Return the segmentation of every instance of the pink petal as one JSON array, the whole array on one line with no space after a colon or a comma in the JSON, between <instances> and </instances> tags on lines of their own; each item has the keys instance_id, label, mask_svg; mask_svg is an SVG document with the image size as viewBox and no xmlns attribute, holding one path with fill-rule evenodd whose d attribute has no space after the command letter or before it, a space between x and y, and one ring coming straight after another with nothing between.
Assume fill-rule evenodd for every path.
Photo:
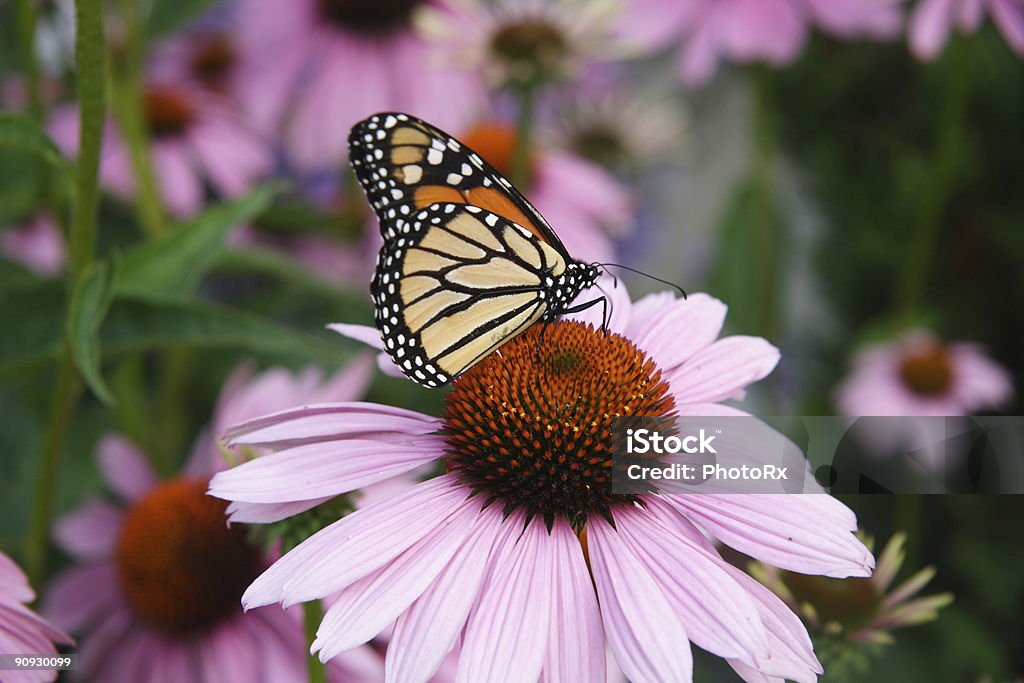
<instances>
[{"instance_id":1,"label":"pink petal","mask_svg":"<svg viewBox=\"0 0 1024 683\"><path fill-rule=\"evenodd\" d=\"M278 681L305 681L307 672L306 655L307 646L296 615L273 606L250 611L241 622L249 631L254 642L260 643L260 667L263 683L274 683Z\"/></svg>"},{"instance_id":2,"label":"pink petal","mask_svg":"<svg viewBox=\"0 0 1024 683\"><path fill-rule=\"evenodd\" d=\"M303 444L346 438L383 439L388 436L429 434L441 428L440 420L414 411L373 403L352 402L311 405L282 411L235 426L223 436L228 445L246 445L276 448L288 448Z\"/></svg>"},{"instance_id":3,"label":"pink petal","mask_svg":"<svg viewBox=\"0 0 1024 683\"><path fill-rule=\"evenodd\" d=\"M688 360L701 350L711 345L717 338L724 323L727 307L719 300L702 293L696 293L684 300L679 299L661 309L658 315L632 328L632 339L635 344L653 358L663 373L671 371Z\"/></svg>"},{"instance_id":4,"label":"pink petal","mask_svg":"<svg viewBox=\"0 0 1024 683\"><path fill-rule=\"evenodd\" d=\"M729 398L739 393L752 383L761 379L772 371L780 358L778 349L759 337L731 336L719 340L695 353L684 365L669 373L667 378L672 388L677 405L692 403L715 402Z\"/></svg>"},{"instance_id":5,"label":"pink petal","mask_svg":"<svg viewBox=\"0 0 1024 683\"><path fill-rule=\"evenodd\" d=\"M448 474L418 485L402 494L358 510L313 535L279 560L254 581L241 599L246 608L281 602L287 605L322 598L340 590L386 564L410 547L466 504L467 492Z\"/></svg>"},{"instance_id":6,"label":"pink petal","mask_svg":"<svg viewBox=\"0 0 1024 683\"><path fill-rule=\"evenodd\" d=\"M214 476L210 484L210 495L228 500L255 503L282 503L336 496L398 475L444 456L443 440L436 435L408 436L401 440L389 443L352 439L302 445L251 460Z\"/></svg>"},{"instance_id":7,"label":"pink petal","mask_svg":"<svg viewBox=\"0 0 1024 683\"><path fill-rule=\"evenodd\" d=\"M851 532L856 526L849 509L830 496L819 494L765 494L761 495L729 494L665 495L665 500L694 522L731 547L770 564L801 573L817 574L839 578L870 575L875 562L870 552Z\"/></svg>"},{"instance_id":8,"label":"pink petal","mask_svg":"<svg viewBox=\"0 0 1024 683\"><path fill-rule=\"evenodd\" d=\"M64 630L75 632L93 628L101 617L107 615L123 601L118 586L117 568L111 563L94 563L73 567L60 574L50 583L43 601L41 612L46 618Z\"/></svg>"},{"instance_id":9,"label":"pink petal","mask_svg":"<svg viewBox=\"0 0 1024 683\"><path fill-rule=\"evenodd\" d=\"M991 0L990 10L997 26L1011 49L1019 56L1024 56L1024 4L1010 0Z\"/></svg>"},{"instance_id":10,"label":"pink petal","mask_svg":"<svg viewBox=\"0 0 1024 683\"><path fill-rule=\"evenodd\" d=\"M344 336L364 343L378 350L383 350L383 344L380 333L375 327L362 325L341 323L327 324L327 328L332 330Z\"/></svg>"},{"instance_id":11,"label":"pink petal","mask_svg":"<svg viewBox=\"0 0 1024 683\"><path fill-rule=\"evenodd\" d=\"M768 658L767 640L755 606L744 591L723 571L713 557L679 533L674 522L677 515L666 510L668 506L655 497L649 496L644 499L650 506L649 510L627 509L615 512L616 529L623 542L629 545L635 556L659 587L693 643L719 656L739 658L751 664ZM665 521L655 524L656 515Z\"/></svg>"},{"instance_id":12,"label":"pink petal","mask_svg":"<svg viewBox=\"0 0 1024 683\"><path fill-rule=\"evenodd\" d=\"M426 683L439 669L459 638L483 582L488 565L492 546L500 535L502 514L492 508L481 512L463 543L436 579L398 619L387 652L386 683Z\"/></svg>"},{"instance_id":13,"label":"pink petal","mask_svg":"<svg viewBox=\"0 0 1024 683\"><path fill-rule=\"evenodd\" d=\"M701 87L707 84L717 71L722 50L721 37L715 18L717 6L712 5L706 10L680 51L677 63L677 70L683 83L689 87Z\"/></svg>"},{"instance_id":14,"label":"pink petal","mask_svg":"<svg viewBox=\"0 0 1024 683\"><path fill-rule=\"evenodd\" d=\"M478 503L463 507L386 566L355 582L342 591L325 615L311 649L320 652L320 661L326 661L340 653L367 642L382 631L424 592L455 554L480 511Z\"/></svg>"},{"instance_id":15,"label":"pink petal","mask_svg":"<svg viewBox=\"0 0 1024 683\"><path fill-rule=\"evenodd\" d=\"M486 583L467 624L456 683L476 683L482 681L493 683L535 683L540 677L547 647L552 589L553 556L546 528L540 519L533 520L522 529L522 515L514 514L505 521L505 526L515 532L496 542Z\"/></svg>"},{"instance_id":16,"label":"pink petal","mask_svg":"<svg viewBox=\"0 0 1024 683\"><path fill-rule=\"evenodd\" d=\"M599 516L592 516L588 522L588 546L592 572L598 596L605 631L610 646L622 670L630 680L640 683L667 681L685 683L692 680L692 659L685 630L666 600L665 596L637 558L609 524Z\"/></svg>"},{"instance_id":17,"label":"pink petal","mask_svg":"<svg viewBox=\"0 0 1024 683\"><path fill-rule=\"evenodd\" d=\"M557 520L553 525L550 536L551 550L555 562L553 580L554 601L550 607L552 612L543 677L548 681L582 681L602 683L606 680L605 640L595 591L578 537L564 520Z\"/></svg>"},{"instance_id":18,"label":"pink petal","mask_svg":"<svg viewBox=\"0 0 1024 683\"><path fill-rule=\"evenodd\" d=\"M262 645L249 638L248 633L239 623L241 617L225 619L219 626L199 640L199 652L205 680L211 683L248 683L261 680L259 649Z\"/></svg>"},{"instance_id":19,"label":"pink petal","mask_svg":"<svg viewBox=\"0 0 1024 683\"><path fill-rule=\"evenodd\" d=\"M947 39L954 20L954 6L955 0L921 0L911 14L908 32L908 37L911 49L915 56L919 59L928 61L935 58Z\"/></svg>"},{"instance_id":20,"label":"pink petal","mask_svg":"<svg viewBox=\"0 0 1024 683\"><path fill-rule=\"evenodd\" d=\"M97 447L97 463L104 480L114 493L127 502L134 502L144 496L155 486L157 478L145 454L131 441L116 435L107 435L102 438Z\"/></svg>"},{"instance_id":21,"label":"pink petal","mask_svg":"<svg viewBox=\"0 0 1024 683\"><path fill-rule=\"evenodd\" d=\"M0 601L11 601L25 603L34 600L35 594L29 584L27 577L17 564L2 552L0 552Z\"/></svg>"},{"instance_id":22,"label":"pink petal","mask_svg":"<svg viewBox=\"0 0 1024 683\"><path fill-rule=\"evenodd\" d=\"M95 500L85 504L58 520L54 528L54 537L62 549L81 561L94 561L112 557L118 540L124 513L115 506L103 500Z\"/></svg>"},{"instance_id":23,"label":"pink petal","mask_svg":"<svg viewBox=\"0 0 1024 683\"><path fill-rule=\"evenodd\" d=\"M230 503L227 509L228 517L231 522L248 523L271 523L283 520L311 509L329 500L335 496L330 496L322 498L282 503L257 503L235 502Z\"/></svg>"},{"instance_id":24,"label":"pink petal","mask_svg":"<svg viewBox=\"0 0 1024 683\"><path fill-rule=\"evenodd\" d=\"M180 141L169 141L154 144L152 148L153 165L161 193L170 212L178 216L185 216L193 214L200 208L203 198L202 186L189 152Z\"/></svg>"}]
</instances>

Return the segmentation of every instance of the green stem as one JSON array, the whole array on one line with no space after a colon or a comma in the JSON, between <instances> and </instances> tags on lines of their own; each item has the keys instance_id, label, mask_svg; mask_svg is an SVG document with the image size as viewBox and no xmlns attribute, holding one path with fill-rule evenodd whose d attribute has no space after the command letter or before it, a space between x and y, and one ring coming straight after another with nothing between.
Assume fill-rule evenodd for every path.
<instances>
[{"instance_id":1,"label":"green stem","mask_svg":"<svg viewBox=\"0 0 1024 683\"><path fill-rule=\"evenodd\" d=\"M323 617L323 611L319 601L312 601L303 604L305 629L307 643L311 646L316 638L316 634ZM326 668L317 655L310 654L307 659L308 665L309 683L326 683Z\"/></svg>"},{"instance_id":2,"label":"green stem","mask_svg":"<svg viewBox=\"0 0 1024 683\"><path fill-rule=\"evenodd\" d=\"M970 95L973 66L971 40L967 38L955 41L953 58L947 62L951 75L945 82L938 136L928 167L931 172L923 192L918 194L917 219L906 253L905 262L896 282L895 313L898 319L905 320L914 313L919 304L927 284L930 266L934 260L937 239L950 198L965 133L966 116Z\"/></svg>"},{"instance_id":3,"label":"green stem","mask_svg":"<svg viewBox=\"0 0 1024 683\"><path fill-rule=\"evenodd\" d=\"M69 426L81 395L82 383L69 354L66 348L60 360L57 381L53 396L43 447L40 470L36 485L28 540L25 552L27 574L33 586L40 586L45 574L46 554L60 465Z\"/></svg>"},{"instance_id":4,"label":"green stem","mask_svg":"<svg viewBox=\"0 0 1024 683\"><path fill-rule=\"evenodd\" d=\"M75 189L74 210L70 229L71 279L72 284L93 261L96 237L96 216L99 196L98 189L99 167L106 106L105 61L103 33L102 0L76 0L76 66L78 77L79 123L79 148Z\"/></svg>"},{"instance_id":5,"label":"green stem","mask_svg":"<svg viewBox=\"0 0 1024 683\"><path fill-rule=\"evenodd\" d=\"M529 158L533 132L536 103L536 88L532 86L526 86L520 92L519 111L509 180L521 191L525 191L530 177Z\"/></svg>"},{"instance_id":6,"label":"green stem","mask_svg":"<svg viewBox=\"0 0 1024 683\"><path fill-rule=\"evenodd\" d=\"M120 132L126 144L137 186L135 202L138 219L142 230L150 237L156 237L164 233L166 226L166 217L157 181L152 164L150 139L144 116L143 105L143 91L140 70L143 54L143 48L140 36L137 0L122 0L119 4L119 13L123 29L124 41L116 55L113 84L114 90L114 112Z\"/></svg>"},{"instance_id":7,"label":"green stem","mask_svg":"<svg viewBox=\"0 0 1024 683\"><path fill-rule=\"evenodd\" d=\"M773 338L777 327L779 252L778 244L780 237L776 229L777 209L775 195L776 123L772 87L772 74L765 68L757 68L753 73L753 99L751 113L751 178L755 200L750 202L752 211L749 217L751 244L753 250L755 267L752 279L754 289L752 300L758 301L755 332L769 338Z\"/></svg>"},{"instance_id":8,"label":"green stem","mask_svg":"<svg viewBox=\"0 0 1024 683\"><path fill-rule=\"evenodd\" d=\"M76 45L75 50L78 85L80 139L70 240L70 274L69 281L71 288L93 261L96 235L96 215L98 200L98 174L105 113L105 77L102 0L76 0ZM50 410L26 551L28 573L34 585L38 585L44 575L47 544L61 459L68 431L82 391L82 383L72 361L69 346L65 342Z\"/></svg>"}]
</instances>

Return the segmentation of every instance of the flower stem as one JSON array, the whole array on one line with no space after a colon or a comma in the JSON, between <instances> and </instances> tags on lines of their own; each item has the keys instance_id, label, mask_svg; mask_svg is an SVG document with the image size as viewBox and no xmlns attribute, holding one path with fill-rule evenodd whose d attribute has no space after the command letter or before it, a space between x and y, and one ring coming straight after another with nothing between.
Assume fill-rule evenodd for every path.
<instances>
[{"instance_id":1,"label":"flower stem","mask_svg":"<svg viewBox=\"0 0 1024 683\"><path fill-rule=\"evenodd\" d=\"M536 103L536 86L525 86L519 92L519 109L510 175L509 179L520 191L524 191L529 180L529 154L532 140Z\"/></svg>"},{"instance_id":2,"label":"flower stem","mask_svg":"<svg viewBox=\"0 0 1024 683\"><path fill-rule=\"evenodd\" d=\"M122 0L119 4L119 14L122 25L123 42L115 54L113 74L114 112L120 132L127 146L130 160L137 185L135 202L138 219L142 230L150 237L160 236L166 229L166 219L162 201L151 160L151 148L149 134L144 120L142 89L140 70L143 54L140 32L137 0Z\"/></svg>"},{"instance_id":3,"label":"flower stem","mask_svg":"<svg viewBox=\"0 0 1024 683\"><path fill-rule=\"evenodd\" d=\"M317 630L323 618L323 612L319 601L311 601L303 604L304 614L304 620L307 643L311 646L315 639ZM310 654L307 659L309 678L309 683L326 683L326 668L317 655Z\"/></svg>"},{"instance_id":4,"label":"flower stem","mask_svg":"<svg viewBox=\"0 0 1024 683\"><path fill-rule=\"evenodd\" d=\"M896 282L895 315L904 320L916 310L926 287L930 266L934 260L937 239L949 201L963 142L967 108L970 98L973 61L970 38L954 39L952 58L947 61L950 76L945 81L938 135L928 166L930 173L923 191L918 194L917 218L906 254L906 259Z\"/></svg>"},{"instance_id":5,"label":"flower stem","mask_svg":"<svg viewBox=\"0 0 1024 683\"><path fill-rule=\"evenodd\" d=\"M96 215L98 200L98 171L105 113L105 77L102 0L76 0L76 68L78 76L79 122L80 138L73 211L70 234L70 287L93 262L96 237ZM75 412L82 389L82 383L73 363L68 345L65 341L52 400L35 493L32 516L26 550L26 568L34 585L39 585L45 571L46 550L61 459L69 427Z\"/></svg>"},{"instance_id":6,"label":"flower stem","mask_svg":"<svg viewBox=\"0 0 1024 683\"><path fill-rule=\"evenodd\" d=\"M751 245L753 250L755 267L752 282L754 289L752 298L756 303L755 308L756 332L771 339L776 329L777 315L779 234L776 229L777 212L774 175L777 139L771 75L767 68L757 68L753 73L753 96L751 122L751 177L756 199L750 203L752 210L749 220Z\"/></svg>"},{"instance_id":7,"label":"flower stem","mask_svg":"<svg viewBox=\"0 0 1024 683\"><path fill-rule=\"evenodd\" d=\"M20 59L25 79L27 110L31 117L41 126L45 125L46 109L42 91L41 75L36 53L36 35L38 19L38 13L35 0L16 0L16 18L19 41ZM36 163L37 192L39 204L49 206L53 204L55 192L50 166L47 162L40 160Z\"/></svg>"}]
</instances>

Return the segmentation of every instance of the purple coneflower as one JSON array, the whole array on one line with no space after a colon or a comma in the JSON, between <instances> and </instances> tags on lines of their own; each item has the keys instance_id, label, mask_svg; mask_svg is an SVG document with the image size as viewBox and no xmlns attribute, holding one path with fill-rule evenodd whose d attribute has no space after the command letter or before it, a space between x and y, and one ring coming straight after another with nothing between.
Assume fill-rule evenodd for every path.
<instances>
[{"instance_id":1,"label":"purple coneflower","mask_svg":"<svg viewBox=\"0 0 1024 683\"><path fill-rule=\"evenodd\" d=\"M446 61L463 68L482 72L489 85L495 88L528 88L570 78L590 60L607 60L623 54L612 35L613 20L619 9L617 2L570 0L500 0L490 3L473 0L454 0L438 7L426 10L417 17L419 26L438 46Z\"/></svg>"},{"instance_id":2,"label":"purple coneflower","mask_svg":"<svg viewBox=\"0 0 1024 683\"><path fill-rule=\"evenodd\" d=\"M95 500L59 520L55 531L57 542L78 564L57 577L47 595L45 614L69 631L82 633L78 675L85 680L132 683L191 681L210 683L305 681L304 633L299 615L271 607L244 614L238 603L244 589L267 565L267 561L248 539L245 525L227 525L226 503L205 495L211 474L224 464L212 440L200 437L184 470L176 477L160 482L140 449L119 436L106 436L98 446L98 466L118 501ZM316 369L295 375L279 368L254 376L246 366L235 372L223 390L212 426L219 430L224 424L280 407L302 395L327 400L350 400L362 394L368 380L365 362L360 359L324 383ZM363 648L332 664L337 681L368 683L379 680L382 664L373 652Z\"/></svg>"},{"instance_id":3,"label":"purple coneflower","mask_svg":"<svg viewBox=\"0 0 1024 683\"><path fill-rule=\"evenodd\" d=\"M34 601L35 596L24 573L9 557L0 551L0 654L27 654L44 655L56 653L55 643L68 645L73 642L66 634L55 628L28 608L25 604ZM5 683L38 683L55 680L56 671L9 670L3 672Z\"/></svg>"},{"instance_id":4,"label":"purple coneflower","mask_svg":"<svg viewBox=\"0 0 1024 683\"><path fill-rule=\"evenodd\" d=\"M6 257L22 264L37 274L48 277L55 276L63 270L67 258L65 242L59 227L50 215L41 213L36 215L23 225L10 228L0 232L0 251Z\"/></svg>"},{"instance_id":5,"label":"purple coneflower","mask_svg":"<svg viewBox=\"0 0 1024 683\"><path fill-rule=\"evenodd\" d=\"M852 416L952 416L969 415L979 410L998 408L1013 397L1012 380L1007 370L990 359L978 345L964 342L946 342L925 331L914 330L895 340L866 347L855 356L851 372L838 389L836 401L842 414Z\"/></svg>"},{"instance_id":6,"label":"purple coneflower","mask_svg":"<svg viewBox=\"0 0 1024 683\"><path fill-rule=\"evenodd\" d=\"M860 37L889 38L897 33L902 22L898 3L887 0L630 0L620 27L624 39L653 50L662 48L677 40L683 41L677 64L684 84L697 87L706 84L714 75L723 59L745 62L764 62L774 66L786 65L797 58L813 25L846 40Z\"/></svg>"},{"instance_id":7,"label":"purple coneflower","mask_svg":"<svg viewBox=\"0 0 1024 683\"><path fill-rule=\"evenodd\" d=\"M692 680L689 641L725 658L748 682L774 677L813 682L821 669L800 620L775 595L719 556L704 532L749 555L793 571L838 577L870 575L874 559L851 532L857 526L853 513L828 495L613 495L610 488L612 421L615 416L746 415L742 411L718 404L769 373L778 361L778 350L760 338L735 336L718 339L727 309L719 300L699 294L682 301L665 292L630 304L622 288L613 291L614 312L608 334L581 320L553 322L539 345L537 326L521 334L455 381L441 418L372 402L308 405L245 423L228 432L230 442L277 451L215 476L211 494L247 504L289 504L343 493L435 461L444 462L446 473L353 513L310 537L257 578L242 597L245 608L310 601L337 593L312 646L324 661L363 643L396 622L386 658L386 680L412 683L429 679L449 651L462 641L457 681L605 681L605 642L628 678L636 682Z\"/></svg>"},{"instance_id":8,"label":"purple coneflower","mask_svg":"<svg viewBox=\"0 0 1024 683\"><path fill-rule=\"evenodd\" d=\"M261 138L244 124L238 113L226 100L210 93L187 81L154 80L146 83L143 92L143 116L150 138L153 169L161 195L169 211L176 215L188 215L197 211L204 202L204 182L221 194L228 197L242 194L273 170L274 160L269 148ZM128 150L115 125L110 124L104 137L100 174L104 186L117 196L126 200L135 195L136 181ZM68 153L75 153L78 143L78 127L77 112L66 108L54 114L50 129L53 139Z\"/></svg>"},{"instance_id":9,"label":"purple coneflower","mask_svg":"<svg viewBox=\"0 0 1024 683\"><path fill-rule=\"evenodd\" d=\"M451 131L466 122L466 113L480 106L482 91L473 75L447 68L432 59L427 45L412 29L412 15L429 2L415 0L243 0L237 5L237 40L248 69L259 74L259 90L250 94L247 107L256 116L262 130L272 131L284 121L284 144L291 159L301 170L314 171L338 167L347 155L347 137L350 126L366 116L380 110L408 111Z\"/></svg>"},{"instance_id":10,"label":"purple coneflower","mask_svg":"<svg viewBox=\"0 0 1024 683\"><path fill-rule=\"evenodd\" d=\"M911 49L915 56L925 61L934 59L945 44L954 26L964 33L972 33L979 28L987 10L1006 42L1018 56L1024 56L1024 0L920 0L910 18L908 33Z\"/></svg>"}]
</instances>

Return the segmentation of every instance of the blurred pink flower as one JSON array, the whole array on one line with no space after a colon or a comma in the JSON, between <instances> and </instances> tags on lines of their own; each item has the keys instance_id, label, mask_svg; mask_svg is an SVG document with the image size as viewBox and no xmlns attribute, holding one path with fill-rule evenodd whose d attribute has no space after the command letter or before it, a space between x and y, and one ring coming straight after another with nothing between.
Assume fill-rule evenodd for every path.
<instances>
[{"instance_id":1,"label":"blurred pink flower","mask_svg":"<svg viewBox=\"0 0 1024 683\"><path fill-rule=\"evenodd\" d=\"M366 403L303 406L234 427L227 436L234 445L268 447L275 452L215 476L210 493L237 502L286 505L349 491L440 460L448 472L363 508L320 531L278 561L249 587L242 601L249 607L310 601L337 593L313 644L324 661L369 640L397 619L386 660L390 681L427 681L453 646L461 641L458 681L606 681L605 641L630 680L691 681L690 642L726 658L747 682L786 678L809 683L822 671L800 620L771 592L721 558L704 532L747 554L795 571L839 577L869 575L874 560L851 532L857 525L852 511L826 495L613 495L607 475L611 415L747 415L718 403L768 374L778 362L778 351L759 337L718 338L727 308L706 294L680 300L665 292L631 303L621 286L615 291L609 335L577 320L549 324L540 355L536 327L508 343L454 382L442 419L391 406ZM583 319L600 318L591 308Z\"/></svg>"},{"instance_id":2,"label":"blurred pink flower","mask_svg":"<svg viewBox=\"0 0 1024 683\"><path fill-rule=\"evenodd\" d=\"M62 232L52 217L46 214L38 214L22 226L6 229L0 233L0 250L7 258L21 263L31 270L42 276L53 276L59 274L63 269L67 258L66 249Z\"/></svg>"},{"instance_id":3,"label":"blurred pink flower","mask_svg":"<svg viewBox=\"0 0 1024 683\"><path fill-rule=\"evenodd\" d=\"M902 21L897 1L891 0L629 0L620 28L624 39L649 50L661 49L678 40L682 42L678 60L678 69L684 84L698 88L711 80L723 58L744 62L761 61L777 67L793 62L801 51L812 25L841 38L890 38L898 34Z\"/></svg>"},{"instance_id":4,"label":"blurred pink flower","mask_svg":"<svg viewBox=\"0 0 1024 683\"><path fill-rule=\"evenodd\" d=\"M852 416L967 416L978 410L997 408L1013 397L1012 380L1007 370L987 357L978 345L962 342L945 342L926 331L914 330L893 341L872 345L860 351L854 358L853 369L837 390L836 401L841 414Z\"/></svg>"},{"instance_id":5,"label":"blurred pink flower","mask_svg":"<svg viewBox=\"0 0 1024 683\"><path fill-rule=\"evenodd\" d=\"M51 625L24 605L36 599L26 576L14 562L0 551L0 654L34 654L43 655L56 653L55 643L69 644L73 642L66 634ZM4 683L39 683L55 680L56 671L26 671L3 671Z\"/></svg>"},{"instance_id":6,"label":"blurred pink flower","mask_svg":"<svg viewBox=\"0 0 1024 683\"><path fill-rule=\"evenodd\" d=\"M429 7L417 15L417 24L424 34L434 41L445 62L482 74L487 83L494 88L530 88L572 78L587 62L610 60L626 56L613 34L613 21L621 8L618 0L452 0L435 7Z\"/></svg>"},{"instance_id":7,"label":"blurred pink flower","mask_svg":"<svg viewBox=\"0 0 1024 683\"><path fill-rule=\"evenodd\" d=\"M954 26L964 33L972 33L978 29L987 11L992 17L1007 43L1018 56L1024 56L1024 0L920 0L910 17L908 33L911 50L917 58L928 61L934 59L945 44Z\"/></svg>"},{"instance_id":8,"label":"blurred pink flower","mask_svg":"<svg viewBox=\"0 0 1024 683\"><path fill-rule=\"evenodd\" d=\"M274 158L264 140L245 125L228 101L191 83L153 80L145 85L143 107L145 123L149 129L153 170L164 202L171 213L180 216L195 213L204 202L204 181L225 197L240 195L273 170ZM107 125L103 143L101 166L101 182L114 194L126 201L135 194L136 181L128 150L115 124ZM78 113L71 107L55 112L49 129L55 141L66 153L76 154L78 144Z\"/></svg>"},{"instance_id":9,"label":"blurred pink flower","mask_svg":"<svg viewBox=\"0 0 1024 683\"><path fill-rule=\"evenodd\" d=\"M142 452L119 436L105 436L98 449L98 467L119 503L95 499L60 520L54 529L58 544L79 563L56 579L47 596L45 613L68 630L82 633L80 677L107 682L190 681L211 683L305 681L305 641L299 615L276 609L243 612L239 603L243 589L267 563L247 540L244 527L227 525L226 504L205 495L210 475L227 466L216 443L210 436L232 423L292 405L302 396L325 401L350 401L362 395L369 380L370 360L358 358L325 382L321 372L313 367L296 374L277 367L255 375L247 364L234 371L222 391L211 427L201 434L180 476L160 482ZM379 655L364 647L332 665L332 680L347 683L378 682L384 669Z\"/></svg>"},{"instance_id":10,"label":"blurred pink flower","mask_svg":"<svg viewBox=\"0 0 1024 683\"><path fill-rule=\"evenodd\" d=\"M474 75L451 69L434 62L426 43L411 30L412 15L425 3L421 0L353 0L240 0L236 8L237 42L248 72L259 74L244 99L260 130L275 134L283 123L285 151L300 170L311 171L338 168L346 158L348 129L359 120L379 110L407 111L449 129L460 127L481 102L483 91Z\"/></svg>"}]
</instances>

